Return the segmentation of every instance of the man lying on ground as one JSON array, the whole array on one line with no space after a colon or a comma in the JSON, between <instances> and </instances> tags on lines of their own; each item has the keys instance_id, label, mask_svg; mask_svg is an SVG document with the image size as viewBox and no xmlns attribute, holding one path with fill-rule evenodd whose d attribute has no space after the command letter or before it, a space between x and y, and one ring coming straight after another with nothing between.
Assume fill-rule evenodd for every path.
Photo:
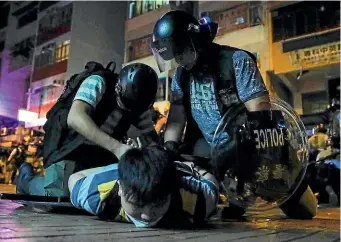
<instances>
[{"instance_id":1,"label":"man lying on ground","mask_svg":"<svg viewBox=\"0 0 341 242\"><path fill-rule=\"evenodd\" d=\"M151 146L146 148L128 150L122 157L119 163L97 168L90 169L78 172L70 176L68 185L70 191L72 204L79 209L83 209L101 218L134 223L136 227L172 226L188 224L203 224L214 214L218 200L218 182L213 175L189 162L174 162L163 148L158 146Z\"/></svg>"}]
</instances>

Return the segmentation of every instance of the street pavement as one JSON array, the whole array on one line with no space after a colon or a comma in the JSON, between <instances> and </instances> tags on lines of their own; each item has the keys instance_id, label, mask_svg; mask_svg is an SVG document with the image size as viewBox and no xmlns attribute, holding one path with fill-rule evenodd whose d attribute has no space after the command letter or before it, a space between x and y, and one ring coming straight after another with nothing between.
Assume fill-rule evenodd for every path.
<instances>
[{"instance_id":1,"label":"street pavement","mask_svg":"<svg viewBox=\"0 0 341 242\"><path fill-rule=\"evenodd\" d=\"M9 201L0 200L0 241L94 241L132 241L136 242L143 241L147 242L158 241L208 241L212 242L219 241L241 241L264 242L278 242L276 241L289 242L293 241L301 242L305 241L320 242L333 242L340 241L340 208L333 208L322 205L319 209L318 216L312 220L295 220L287 218L277 209L257 214L248 212L243 221L234 221L236 220L222 221L216 218L205 228L193 230L193 229L176 230L172 229L143 229L135 228L132 224L101 221L94 216L75 214L55 214L40 212L36 212L29 208ZM15 186L4 185L0 185L0 192L14 192Z\"/></svg>"}]
</instances>

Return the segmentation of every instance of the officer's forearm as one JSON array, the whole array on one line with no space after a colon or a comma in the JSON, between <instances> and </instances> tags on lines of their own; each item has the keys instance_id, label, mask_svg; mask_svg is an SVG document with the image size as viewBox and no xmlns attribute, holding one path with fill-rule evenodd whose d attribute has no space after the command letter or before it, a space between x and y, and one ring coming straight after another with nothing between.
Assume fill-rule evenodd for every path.
<instances>
[{"instance_id":1,"label":"officer's forearm","mask_svg":"<svg viewBox=\"0 0 341 242\"><path fill-rule=\"evenodd\" d=\"M180 142L182 137L183 133L186 123L186 119L185 110L183 106L183 105L176 104L172 104L169 113L167 121L167 124L164 137L164 142L171 141Z\"/></svg>"},{"instance_id":2,"label":"officer's forearm","mask_svg":"<svg viewBox=\"0 0 341 242\"><path fill-rule=\"evenodd\" d=\"M68 126L73 129L80 134L90 141L114 153L116 153L121 145L121 143L111 137L100 129L93 120L88 113L80 108L80 109L72 107L68 116Z\"/></svg>"},{"instance_id":3,"label":"officer's forearm","mask_svg":"<svg viewBox=\"0 0 341 242\"><path fill-rule=\"evenodd\" d=\"M258 97L257 97L246 102L245 103L246 108L251 112L258 111L268 110L271 108L270 99L269 101L269 96L266 94L263 95Z\"/></svg>"}]
</instances>

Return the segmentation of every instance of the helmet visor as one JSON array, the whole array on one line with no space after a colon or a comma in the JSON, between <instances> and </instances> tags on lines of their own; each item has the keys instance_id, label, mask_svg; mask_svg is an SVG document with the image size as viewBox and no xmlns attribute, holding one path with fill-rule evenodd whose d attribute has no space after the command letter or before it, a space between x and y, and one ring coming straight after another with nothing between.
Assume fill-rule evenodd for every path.
<instances>
[{"instance_id":1,"label":"helmet visor","mask_svg":"<svg viewBox=\"0 0 341 242\"><path fill-rule=\"evenodd\" d=\"M152 51L155 59L159 68L160 72L163 72L171 68L171 62L175 62L179 65L189 70L194 66L197 58L197 54L192 41L190 37L183 37L181 41L177 38L167 38L153 41L151 44Z\"/></svg>"}]
</instances>

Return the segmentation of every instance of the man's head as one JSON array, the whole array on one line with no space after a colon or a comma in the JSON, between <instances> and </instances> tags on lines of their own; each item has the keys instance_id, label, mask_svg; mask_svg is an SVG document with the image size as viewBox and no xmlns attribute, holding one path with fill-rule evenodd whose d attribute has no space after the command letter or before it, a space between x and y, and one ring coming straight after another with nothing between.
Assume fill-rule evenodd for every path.
<instances>
[{"instance_id":1,"label":"man's head","mask_svg":"<svg viewBox=\"0 0 341 242\"><path fill-rule=\"evenodd\" d=\"M177 11L171 11L162 16L157 22L154 27L153 34L153 40L151 45L154 57L157 62L161 72L165 71L166 67L165 62L173 60L181 66L189 70L195 65L198 58L198 50L205 47L207 44L212 42L217 32L217 24L211 22L209 18L204 18L199 21L192 15L184 11L175 10Z\"/></svg>"},{"instance_id":2,"label":"man's head","mask_svg":"<svg viewBox=\"0 0 341 242\"><path fill-rule=\"evenodd\" d=\"M177 186L174 182L176 182L176 171L174 163L170 158L167 152L161 147L157 146L153 146L142 149L131 149L121 158L118 167L120 188L119 193L121 200L122 207L135 224L136 226L138 224L145 227L155 225L164 215L168 210L170 203L171 195Z\"/></svg>"},{"instance_id":3,"label":"man's head","mask_svg":"<svg viewBox=\"0 0 341 242\"><path fill-rule=\"evenodd\" d=\"M116 86L116 89L118 105L123 109L130 111L139 112L143 112L151 108L154 103L156 97L158 81L158 76L156 72L150 66L140 63L135 63L126 66L120 71L119 76L119 80Z\"/></svg>"}]
</instances>

